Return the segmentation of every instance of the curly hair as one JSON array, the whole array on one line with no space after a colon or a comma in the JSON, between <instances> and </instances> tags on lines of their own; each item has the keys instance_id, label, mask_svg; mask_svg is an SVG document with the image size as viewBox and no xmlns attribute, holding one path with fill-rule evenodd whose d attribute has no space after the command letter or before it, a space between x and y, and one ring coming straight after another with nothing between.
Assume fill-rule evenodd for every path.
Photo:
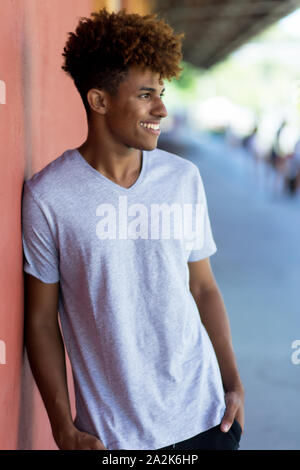
<instances>
[{"instance_id":1,"label":"curly hair","mask_svg":"<svg viewBox=\"0 0 300 470\"><path fill-rule=\"evenodd\" d=\"M170 81L173 77L178 78L182 69L179 64L182 59L181 43L184 33L175 34L172 28L162 19L158 19L156 14L149 14L144 16L134 13L126 13L125 7L118 12L110 13L104 8L98 12L91 13L91 18L81 17L75 32L68 32L69 37L64 50L65 63L61 68L70 75L83 101L88 117L90 116L90 109L87 98L87 92L92 88L103 89L113 95L117 93L119 85L125 78L130 66L138 66L142 68L148 68L160 74L160 80L166 78Z\"/></svg>"}]
</instances>

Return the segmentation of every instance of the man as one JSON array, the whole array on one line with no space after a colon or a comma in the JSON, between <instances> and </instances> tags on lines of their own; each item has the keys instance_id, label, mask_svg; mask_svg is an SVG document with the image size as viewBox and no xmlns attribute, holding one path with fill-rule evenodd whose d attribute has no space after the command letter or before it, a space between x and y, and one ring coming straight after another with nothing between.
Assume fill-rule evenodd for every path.
<instances>
[{"instance_id":1,"label":"man","mask_svg":"<svg viewBox=\"0 0 300 470\"><path fill-rule=\"evenodd\" d=\"M88 138L79 148L67 150L24 184L22 219L26 300L26 343L31 367L46 407L56 443L60 449L201 449L237 449L244 420L244 394L234 355L225 307L210 267L209 258L216 250L210 226L204 189L199 171L194 164L178 156L157 149L160 121L168 115L162 100L164 79L179 76L181 55L181 35L175 35L170 27L154 15L143 16L122 12L109 14L105 9L82 20L64 49L66 60L63 69L71 75L83 100L88 118ZM57 318L58 310L65 343L72 367L76 400L76 416L73 423L67 389L63 342Z\"/></svg>"}]
</instances>

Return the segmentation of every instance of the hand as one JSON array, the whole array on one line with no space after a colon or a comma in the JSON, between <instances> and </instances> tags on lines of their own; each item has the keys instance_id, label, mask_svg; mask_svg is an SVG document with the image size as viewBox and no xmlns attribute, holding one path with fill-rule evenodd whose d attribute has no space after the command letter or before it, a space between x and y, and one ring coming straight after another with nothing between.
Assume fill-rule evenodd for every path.
<instances>
[{"instance_id":1,"label":"hand","mask_svg":"<svg viewBox=\"0 0 300 470\"><path fill-rule=\"evenodd\" d=\"M94 436L85 432L81 432L74 426L66 431L59 432L59 436L55 437L55 440L60 450L107 450L106 448L100 440Z\"/></svg>"},{"instance_id":2,"label":"hand","mask_svg":"<svg viewBox=\"0 0 300 470\"><path fill-rule=\"evenodd\" d=\"M226 392L225 396L225 400L226 408L223 418L221 422L221 431L226 432L228 431L233 423L234 419L236 419L240 425L242 429L242 434L244 430L244 394L243 390L236 390Z\"/></svg>"}]
</instances>

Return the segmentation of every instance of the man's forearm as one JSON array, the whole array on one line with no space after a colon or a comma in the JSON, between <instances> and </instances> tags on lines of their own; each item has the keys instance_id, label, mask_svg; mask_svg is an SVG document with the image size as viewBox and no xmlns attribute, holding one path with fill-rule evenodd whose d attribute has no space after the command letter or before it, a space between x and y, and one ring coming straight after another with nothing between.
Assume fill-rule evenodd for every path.
<instances>
[{"instance_id":1,"label":"man's forearm","mask_svg":"<svg viewBox=\"0 0 300 470\"><path fill-rule=\"evenodd\" d=\"M27 322L26 329L26 343L30 365L35 379L46 407L51 425L54 438L59 449L68 450L107 450L103 443L97 437L81 431L76 428L73 422L68 392L66 370L64 346L58 323L45 325Z\"/></svg>"},{"instance_id":2,"label":"man's forearm","mask_svg":"<svg viewBox=\"0 0 300 470\"><path fill-rule=\"evenodd\" d=\"M225 391L232 390L244 390L239 375L233 348L229 321L224 302L218 287L202 292L199 296L193 295L198 308L202 323L205 327L214 348L220 368L224 389Z\"/></svg>"},{"instance_id":3,"label":"man's forearm","mask_svg":"<svg viewBox=\"0 0 300 470\"><path fill-rule=\"evenodd\" d=\"M73 423L68 392L66 372L64 346L58 323L52 326L43 326L29 322L26 323L26 347L31 368L46 408L51 425L54 438L58 435L60 431L68 427L72 427Z\"/></svg>"}]
</instances>

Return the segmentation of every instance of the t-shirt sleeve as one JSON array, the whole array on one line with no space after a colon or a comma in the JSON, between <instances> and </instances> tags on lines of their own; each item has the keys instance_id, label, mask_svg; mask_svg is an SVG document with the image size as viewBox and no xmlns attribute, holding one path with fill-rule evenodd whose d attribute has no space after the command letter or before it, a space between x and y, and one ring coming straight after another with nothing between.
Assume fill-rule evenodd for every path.
<instances>
[{"instance_id":1,"label":"t-shirt sleeve","mask_svg":"<svg viewBox=\"0 0 300 470\"><path fill-rule=\"evenodd\" d=\"M190 254L188 258L188 262L197 261L208 257L214 254L217 250L217 248L213 236L209 216L205 191L201 176L197 167L196 170L197 188L196 193L197 195L196 200L196 204L199 210L196 219L200 220L199 221L197 230L195 230L196 236L193 243Z\"/></svg>"},{"instance_id":2,"label":"t-shirt sleeve","mask_svg":"<svg viewBox=\"0 0 300 470\"><path fill-rule=\"evenodd\" d=\"M23 255L23 267L24 271L39 279L45 283L54 283L59 281L59 269L58 254L53 234L51 230L46 216L40 205L36 200L25 181L22 202L22 233Z\"/></svg>"}]
</instances>

